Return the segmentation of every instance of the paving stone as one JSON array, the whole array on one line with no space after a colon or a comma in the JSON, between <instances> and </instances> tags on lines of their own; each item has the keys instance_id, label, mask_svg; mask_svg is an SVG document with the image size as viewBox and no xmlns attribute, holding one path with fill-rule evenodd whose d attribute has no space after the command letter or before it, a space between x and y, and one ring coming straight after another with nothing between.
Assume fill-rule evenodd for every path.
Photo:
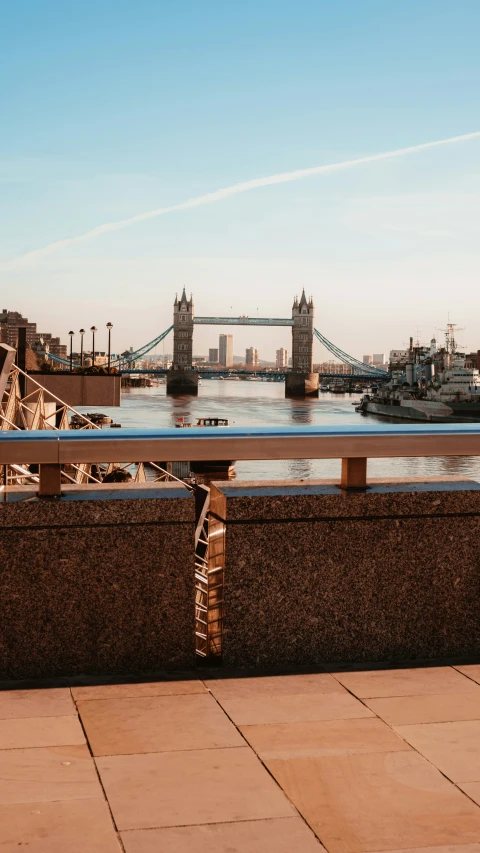
<instances>
[{"instance_id":1,"label":"paving stone","mask_svg":"<svg viewBox=\"0 0 480 853\"><path fill-rule=\"evenodd\" d=\"M243 735L255 751L263 759L312 757L326 755L338 755L355 753L386 752L410 749L409 745L380 720L373 718L361 719L305 722L274 725L244 726L241 730Z\"/></svg>"},{"instance_id":2,"label":"paving stone","mask_svg":"<svg viewBox=\"0 0 480 853\"><path fill-rule=\"evenodd\" d=\"M343 692L344 688L328 673L314 673L313 674L283 675L227 678L209 679L204 681L209 690L219 699L232 699L249 698L253 696L264 695L292 694L296 695Z\"/></svg>"},{"instance_id":3,"label":"paving stone","mask_svg":"<svg viewBox=\"0 0 480 853\"><path fill-rule=\"evenodd\" d=\"M451 667L424 667L416 668L332 673L336 679L350 691L360 698L368 698L468 692L471 689L475 689L474 683Z\"/></svg>"},{"instance_id":4,"label":"paving stone","mask_svg":"<svg viewBox=\"0 0 480 853\"><path fill-rule=\"evenodd\" d=\"M365 699L365 704L370 708L381 718L391 725L406 725L420 723L430 723L480 719L480 684L477 690L472 689L464 693L456 693L432 694L386 698Z\"/></svg>"},{"instance_id":5,"label":"paving stone","mask_svg":"<svg viewBox=\"0 0 480 853\"><path fill-rule=\"evenodd\" d=\"M77 716L65 716L63 717L45 717L12 719L0 720L0 750L19 748L56 746L85 744L85 737Z\"/></svg>"},{"instance_id":6,"label":"paving stone","mask_svg":"<svg viewBox=\"0 0 480 853\"><path fill-rule=\"evenodd\" d=\"M216 824L148 830L137 830L122 833L122 839L126 853L213 853L280 853L325 853L323 847L301 818L294 817L277 819L248 821L223 824Z\"/></svg>"},{"instance_id":7,"label":"paving stone","mask_svg":"<svg viewBox=\"0 0 480 853\"><path fill-rule=\"evenodd\" d=\"M400 838L403 849L477 842L480 838L480 809L469 800L425 759L413 751L393 753L266 761L267 766L288 796L306 820L330 853L361 853L398 849Z\"/></svg>"},{"instance_id":8,"label":"paving stone","mask_svg":"<svg viewBox=\"0 0 480 853\"><path fill-rule=\"evenodd\" d=\"M104 798L87 745L43 748L3 750L0 755L1 768L0 777L0 804L17 803L44 802L59 800Z\"/></svg>"},{"instance_id":9,"label":"paving stone","mask_svg":"<svg viewBox=\"0 0 480 853\"><path fill-rule=\"evenodd\" d=\"M26 717L55 716L75 715L76 711L69 688L53 688L49 689L6 690L0 691L0 719L6 719Z\"/></svg>"},{"instance_id":10,"label":"paving stone","mask_svg":"<svg viewBox=\"0 0 480 853\"><path fill-rule=\"evenodd\" d=\"M455 669L469 678L480 684L480 664L471 664L469 665L460 665L455 667Z\"/></svg>"},{"instance_id":11,"label":"paving stone","mask_svg":"<svg viewBox=\"0 0 480 853\"><path fill-rule=\"evenodd\" d=\"M96 761L117 828L121 830L250 820L293 816L295 810L250 749L245 748L197 750L178 752L100 757Z\"/></svg>"},{"instance_id":12,"label":"paving stone","mask_svg":"<svg viewBox=\"0 0 480 853\"><path fill-rule=\"evenodd\" d=\"M409 743L437 767L454 782L480 782L480 720L427 724L404 726L395 726L395 730Z\"/></svg>"},{"instance_id":13,"label":"paving stone","mask_svg":"<svg viewBox=\"0 0 480 853\"><path fill-rule=\"evenodd\" d=\"M458 783L458 786L476 803L480 806L480 782L472 782L468 783Z\"/></svg>"},{"instance_id":14,"label":"paving stone","mask_svg":"<svg viewBox=\"0 0 480 853\"><path fill-rule=\"evenodd\" d=\"M211 695L191 695L84 701L78 702L78 708L92 750L95 755L114 755L211 748L244 746L243 739Z\"/></svg>"},{"instance_id":15,"label":"paving stone","mask_svg":"<svg viewBox=\"0 0 480 853\"><path fill-rule=\"evenodd\" d=\"M121 853L120 845L114 828L106 801L89 799L54 802L35 802L0 805L0 849L5 853L24 850L30 853Z\"/></svg>"},{"instance_id":16,"label":"paving stone","mask_svg":"<svg viewBox=\"0 0 480 853\"><path fill-rule=\"evenodd\" d=\"M72 694L75 700L90 700L136 698L159 696L180 695L206 693L206 688L201 680L185 680L156 681L140 683L131 683L96 685L72 687Z\"/></svg>"},{"instance_id":17,"label":"paving stone","mask_svg":"<svg viewBox=\"0 0 480 853\"><path fill-rule=\"evenodd\" d=\"M323 693L285 694L281 693L270 695L268 693L230 699L218 698L219 702L236 725L244 726L248 725L276 723L373 717L374 713L363 704L345 691L341 693Z\"/></svg>"}]
</instances>

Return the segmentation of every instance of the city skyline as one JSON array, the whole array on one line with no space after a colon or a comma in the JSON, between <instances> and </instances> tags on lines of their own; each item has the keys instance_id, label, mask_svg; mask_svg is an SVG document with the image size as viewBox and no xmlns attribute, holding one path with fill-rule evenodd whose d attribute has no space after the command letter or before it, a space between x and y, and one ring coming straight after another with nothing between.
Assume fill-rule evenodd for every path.
<instances>
[{"instance_id":1,"label":"city skyline","mask_svg":"<svg viewBox=\"0 0 480 853\"><path fill-rule=\"evenodd\" d=\"M305 288L316 304L316 325L325 336L355 356L402 347L412 333L426 342L451 320L467 328L461 337L467 351L480 345L480 320L473 311L479 274L480 140L473 137L445 144L446 140L478 133L477 95L480 77L476 38L480 23L480 6L470 0L385 4L380 0L295 3L288 0L249 0L241 6L213 2L206 10L189 0L181 8L139 0L135 8L105 0L68 12L58 0L26 1L20 8L10 5L3 14L5 42L0 63L9 120L0 141L0 273L8 304L67 341L68 330L113 322L117 349L136 348L157 335L170 324L172 295L184 287L195 294L200 314L288 316L293 295ZM264 329L254 342L266 359L274 360L277 348L291 348L288 331ZM235 334L239 354L252 344L246 329ZM194 332L198 350L209 351L208 330ZM98 238L74 242L80 235L102 227ZM49 255L31 252L67 240ZM128 228L112 230L119 219L132 221ZM170 210L169 216L149 218L158 208ZM316 344L314 359L324 361L325 353ZM284 177L311 170L301 181ZM197 203L212 194L219 203ZM247 183L254 192L239 191Z\"/></svg>"}]
</instances>

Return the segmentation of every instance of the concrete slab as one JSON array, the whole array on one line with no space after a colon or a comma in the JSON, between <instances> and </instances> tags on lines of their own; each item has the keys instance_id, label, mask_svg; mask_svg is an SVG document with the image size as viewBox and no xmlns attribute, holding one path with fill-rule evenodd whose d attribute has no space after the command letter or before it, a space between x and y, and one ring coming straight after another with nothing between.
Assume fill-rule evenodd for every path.
<instances>
[{"instance_id":1,"label":"concrete slab","mask_svg":"<svg viewBox=\"0 0 480 853\"><path fill-rule=\"evenodd\" d=\"M451 667L430 667L348 672L332 672L333 676L352 693L360 698L388 697L465 692L475 688L473 683Z\"/></svg>"},{"instance_id":2,"label":"concrete slab","mask_svg":"<svg viewBox=\"0 0 480 853\"><path fill-rule=\"evenodd\" d=\"M85 737L77 716L64 716L62 717L40 717L0 720L0 750L35 747L61 746L85 744Z\"/></svg>"},{"instance_id":3,"label":"concrete slab","mask_svg":"<svg viewBox=\"0 0 480 853\"><path fill-rule=\"evenodd\" d=\"M51 688L53 689L13 690L6 690L0 691L0 719L23 718L28 717L76 715L76 711L69 688Z\"/></svg>"},{"instance_id":4,"label":"concrete slab","mask_svg":"<svg viewBox=\"0 0 480 853\"><path fill-rule=\"evenodd\" d=\"M295 817L286 818L159 829L130 831L121 834L126 853L213 853L290 853L322 853L323 847L301 818Z\"/></svg>"},{"instance_id":5,"label":"concrete slab","mask_svg":"<svg viewBox=\"0 0 480 853\"><path fill-rule=\"evenodd\" d=\"M0 849L6 853L27 849L30 853L120 853L121 849L111 818L106 801L89 799L54 802L35 802L0 805Z\"/></svg>"},{"instance_id":6,"label":"concrete slab","mask_svg":"<svg viewBox=\"0 0 480 853\"><path fill-rule=\"evenodd\" d=\"M337 680L327 673L244 677L208 679L204 682L210 691L219 699L244 699L260 695L297 695L345 692L343 687L339 684Z\"/></svg>"},{"instance_id":7,"label":"concrete slab","mask_svg":"<svg viewBox=\"0 0 480 853\"><path fill-rule=\"evenodd\" d=\"M212 697L206 694L199 695L172 696L82 701L78 702L79 713L94 755L120 755L198 749L245 746L243 739Z\"/></svg>"},{"instance_id":8,"label":"concrete slab","mask_svg":"<svg viewBox=\"0 0 480 853\"><path fill-rule=\"evenodd\" d=\"M374 718L368 719L338 720L252 726L241 727L242 734L262 760L273 759L302 758L322 756L377 752L390 752L410 749L409 745L380 720Z\"/></svg>"},{"instance_id":9,"label":"concrete slab","mask_svg":"<svg viewBox=\"0 0 480 853\"><path fill-rule=\"evenodd\" d=\"M249 698L223 699L217 699L234 723L241 726L260 724L268 724L322 720L347 719L373 717L373 712L352 696L345 692L343 693L309 693L297 695L293 694L253 695Z\"/></svg>"},{"instance_id":10,"label":"concrete slab","mask_svg":"<svg viewBox=\"0 0 480 853\"><path fill-rule=\"evenodd\" d=\"M0 804L58 801L77 799L103 799L103 793L87 746L67 746L61 747L4 750L1 754L0 795Z\"/></svg>"},{"instance_id":11,"label":"concrete slab","mask_svg":"<svg viewBox=\"0 0 480 853\"><path fill-rule=\"evenodd\" d=\"M468 665L461 665L455 666L455 669L469 678L475 681L480 684L480 664L472 664Z\"/></svg>"},{"instance_id":12,"label":"concrete slab","mask_svg":"<svg viewBox=\"0 0 480 853\"><path fill-rule=\"evenodd\" d=\"M395 729L402 737L453 781L457 783L466 782L480 782L480 720L402 726L396 726Z\"/></svg>"},{"instance_id":13,"label":"concrete slab","mask_svg":"<svg viewBox=\"0 0 480 853\"><path fill-rule=\"evenodd\" d=\"M75 700L90 700L136 698L147 697L207 693L206 688L201 680L193 679L189 680L179 680L153 681L149 682L95 685L71 687L71 691Z\"/></svg>"},{"instance_id":14,"label":"concrete slab","mask_svg":"<svg viewBox=\"0 0 480 853\"><path fill-rule=\"evenodd\" d=\"M295 810L248 747L243 748L200 750L139 755L100 757L96 761L117 828L121 830L239 821L294 816Z\"/></svg>"},{"instance_id":15,"label":"concrete slab","mask_svg":"<svg viewBox=\"0 0 480 853\"><path fill-rule=\"evenodd\" d=\"M480 719L480 684L477 690L469 689L467 693L433 694L385 698L365 699L365 704L374 711L376 715L391 725L407 725L421 723L430 723Z\"/></svg>"},{"instance_id":16,"label":"concrete slab","mask_svg":"<svg viewBox=\"0 0 480 853\"><path fill-rule=\"evenodd\" d=\"M480 782L472 782L470 783L458 783L458 787L463 791L476 803L480 806Z\"/></svg>"},{"instance_id":17,"label":"concrete slab","mask_svg":"<svg viewBox=\"0 0 480 853\"><path fill-rule=\"evenodd\" d=\"M382 753L266 762L268 768L330 853L366 853L398 849L399 840L403 849L477 842L480 837L480 810L421 756L413 752Z\"/></svg>"}]
</instances>

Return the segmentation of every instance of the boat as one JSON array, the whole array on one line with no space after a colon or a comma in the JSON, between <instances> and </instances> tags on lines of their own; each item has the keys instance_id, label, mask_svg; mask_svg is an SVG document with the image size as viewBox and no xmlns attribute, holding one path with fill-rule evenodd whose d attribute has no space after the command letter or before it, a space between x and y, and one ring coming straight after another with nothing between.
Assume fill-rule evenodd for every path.
<instances>
[{"instance_id":1,"label":"boat","mask_svg":"<svg viewBox=\"0 0 480 853\"><path fill-rule=\"evenodd\" d=\"M213 475L232 476L234 473L235 460L205 460L203 461L192 461L189 463L191 472L196 475ZM197 419L196 424L180 416L175 425L176 428L198 428L213 427L220 428L229 426L229 422L227 418L211 417L202 417Z\"/></svg>"},{"instance_id":2,"label":"boat","mask_svg":"<svg viewBox=\"0 0 480 853\"><path fill-rule=\"evenodd\" d=\"M328 384L324 383L323 382L320 386L319 390L322 392L328 392L329 388Z\"/></svg>"},{"instance_id":3,"label":"boat","mask_svg":"<svg viewBox=\"0 0 480 853\"><path fill-rule=\"evenodd\" d=\"M335 383L330 386L330 389L331 393L335 393L339 394L341 393L345 393L345 388L343 384L344 383Z\"/></svg>"}]
</instances>

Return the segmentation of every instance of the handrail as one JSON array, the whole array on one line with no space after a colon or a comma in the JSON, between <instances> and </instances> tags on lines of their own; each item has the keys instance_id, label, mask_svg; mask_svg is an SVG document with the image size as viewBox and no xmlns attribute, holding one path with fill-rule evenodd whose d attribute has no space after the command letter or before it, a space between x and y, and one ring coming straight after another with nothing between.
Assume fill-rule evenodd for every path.
<instances>
[{"instance_id":1,"label":"handrail","mask_svg":"<svg viewBox=\"0 0 480 853\"><path fill-rule=\"evenodd\" d=\"M54 464L92 462L115 462L133 459L140 462L155 459L166 461L204 461L222 459L242 460L319 458L367 458L457 456L480 456L480 424L456 424L416 425L402 425L335 427L294 426L290 427L224 427L177 429L118 429L113 433L108 430L82 431L6 431L0 434L0 464L21 463L39 463Z\"/></svg>"}]
</instances>

